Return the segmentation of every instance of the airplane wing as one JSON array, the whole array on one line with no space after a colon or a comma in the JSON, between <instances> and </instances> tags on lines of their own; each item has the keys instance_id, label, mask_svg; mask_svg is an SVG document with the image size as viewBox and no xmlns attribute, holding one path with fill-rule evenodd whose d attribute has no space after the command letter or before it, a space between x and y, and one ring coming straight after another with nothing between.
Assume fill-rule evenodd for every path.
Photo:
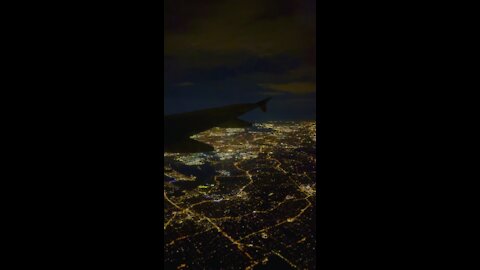
<instances>
[{"instance_id":1,"label":"airplane wing","mask_svg":"<svg viewBox=\"0 0 480 270\"><path fill-rule=\"evenodd\" d=\"M267 109L267 104L270 98L255 103L239 104L187 113L164 116L164 144L165 152L187 153L208 152L214 150L212 146L190 139L191 136L197 134L215 127L230 128L239 128L252 126L252 124L246 121L239 119L238 117L259 107L265 113Z\"/></svg>"}]
</instances>

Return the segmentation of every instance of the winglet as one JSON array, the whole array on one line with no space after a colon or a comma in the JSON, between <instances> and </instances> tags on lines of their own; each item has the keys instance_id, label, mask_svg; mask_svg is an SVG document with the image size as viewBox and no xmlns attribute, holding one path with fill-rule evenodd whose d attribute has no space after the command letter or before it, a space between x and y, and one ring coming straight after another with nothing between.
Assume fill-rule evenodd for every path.
<instances>
[{"instance_id":1,"label":"winglet","mask_svg":"<svg viewBox=\"0 0 480 270\"><path fill-rule=\"evenodd\" d=\"M266 98L268 99L265 99L257 103L258 107L259 105L261 109L264 113L265 112L267 111L267 106L266 106L269 100L270 102L271 98Z\"/></svg>"}]
</instances>

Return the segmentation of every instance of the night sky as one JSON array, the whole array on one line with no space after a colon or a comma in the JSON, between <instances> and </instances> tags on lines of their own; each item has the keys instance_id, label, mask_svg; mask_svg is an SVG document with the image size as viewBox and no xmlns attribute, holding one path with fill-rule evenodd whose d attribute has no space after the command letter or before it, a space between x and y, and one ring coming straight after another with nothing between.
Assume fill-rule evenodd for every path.
<instances>
[{"instance_id":1,"label":"night sky","mask_svg":"<svg viewBox=\"0 0 480 270\"><path fill-rule=\"evenodd\" d=\"M165 0L164 29L164 96L165 114L177 113L218 106L257 101L269 96L273 97L268 113L255 112L241 118L249 120L298 120L315 119L316 88L316 11L315 0L258 0L254 1L236 0Z\"/></svg>"}]
</instances>

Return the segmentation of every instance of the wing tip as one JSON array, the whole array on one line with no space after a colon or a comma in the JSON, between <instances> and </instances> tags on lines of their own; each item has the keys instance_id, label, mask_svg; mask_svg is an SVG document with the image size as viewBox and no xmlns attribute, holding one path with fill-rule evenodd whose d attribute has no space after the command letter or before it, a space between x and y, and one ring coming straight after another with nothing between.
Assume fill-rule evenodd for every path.
<instances>
[{"instance_id":1,"label":"wing tip","mask_svg":"<svg viewBox=\"0 0 480 270\"><path fill-rule=\"evenodd\" d=\"M261 109L264 113L265 112L267 111L267 103L273 98L271 97L264 99L257 103L258 107L259 105Z\"/></svg>"}]
</instances>

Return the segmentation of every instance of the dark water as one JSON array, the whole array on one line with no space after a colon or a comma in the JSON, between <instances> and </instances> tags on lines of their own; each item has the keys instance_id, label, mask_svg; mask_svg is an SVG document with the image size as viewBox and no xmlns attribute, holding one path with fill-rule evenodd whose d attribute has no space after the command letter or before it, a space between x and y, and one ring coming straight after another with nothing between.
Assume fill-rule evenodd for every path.
<instances>
[{"instance_id":1,"label":"dark water","mask_svg":"<svg viewBox=\"0 0 480 270\"><path fill-rule=\"evenodd\" d=\"M174 179L164 176L164 181L170 182L174 185L183 190L192 190L202 185L207 185L214 184L214 178L216 174L215 168L211 165L207 163L199 166L189 166L179 162L172 162L170 164L173 170L174 170L185 175L191 176L195 176L197 178L196 181L173 181Z\"/></svg>"}]
</instances>

